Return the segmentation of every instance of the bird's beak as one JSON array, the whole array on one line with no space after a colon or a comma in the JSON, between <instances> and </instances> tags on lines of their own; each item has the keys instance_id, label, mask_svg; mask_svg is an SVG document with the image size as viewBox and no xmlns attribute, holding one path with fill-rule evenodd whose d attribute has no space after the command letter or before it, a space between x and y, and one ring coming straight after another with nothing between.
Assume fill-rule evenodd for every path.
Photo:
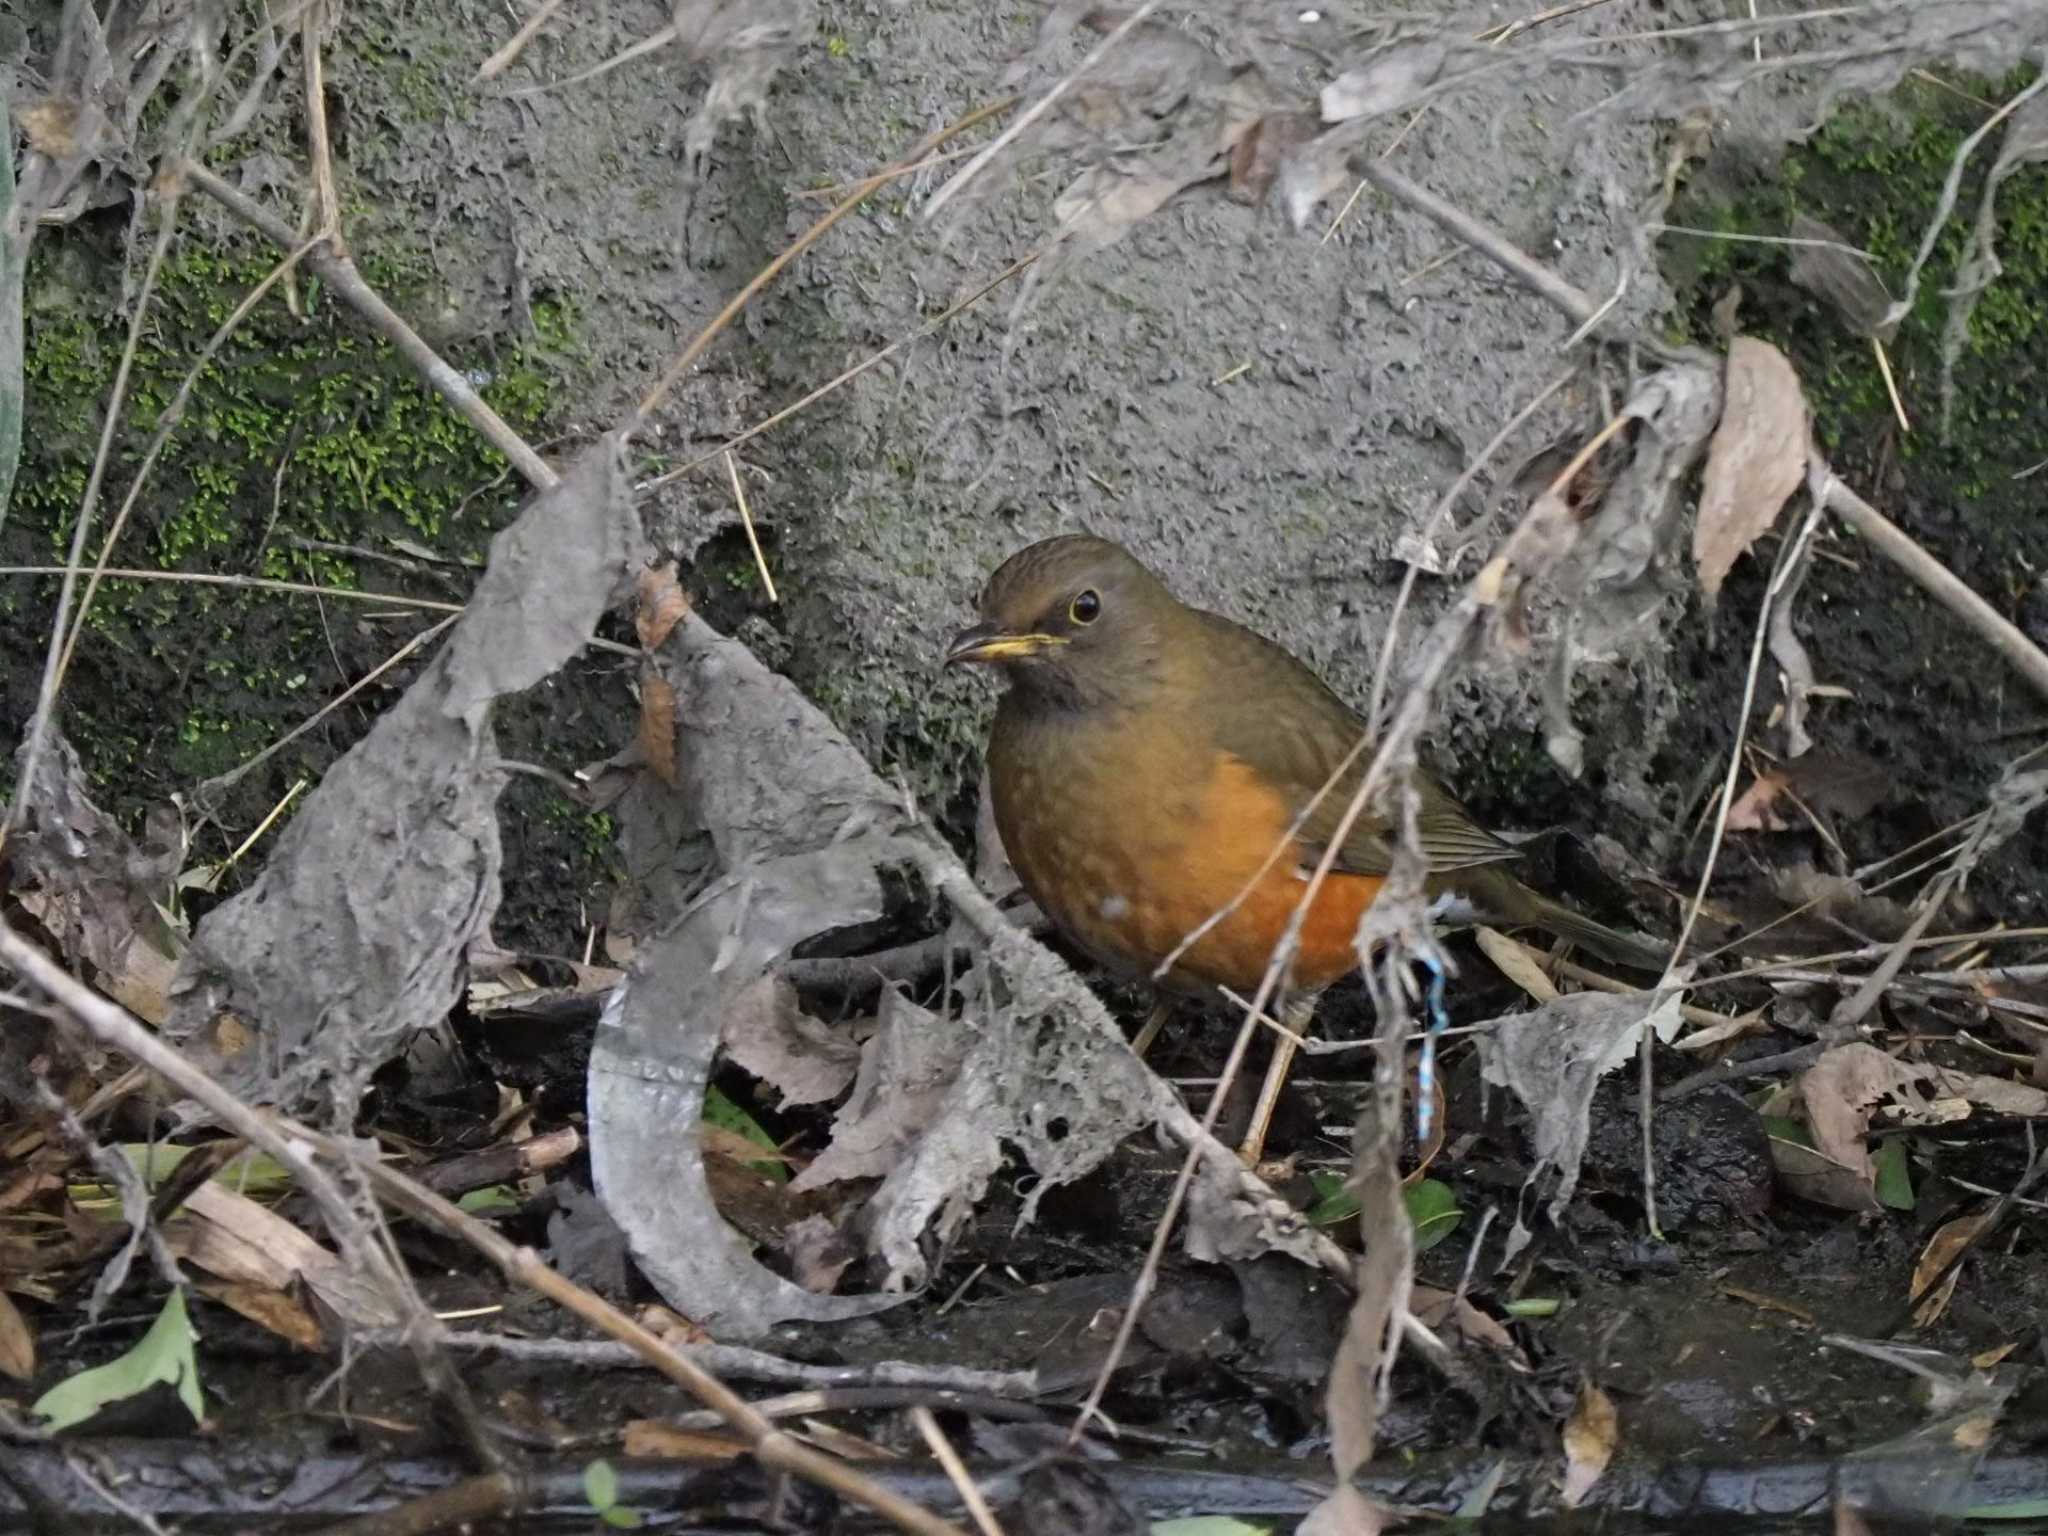
<instances>
[{"instance_id":1,"label":"bird's beak","mask_svg":"<svg viewBox=\"0 0 2048 1536\"><path fill-rule=\"evenodd\" d=\"M962 631L951 641L945 660L945 666L997 663L1036 656L1053 647L1066 643L1064 637L1043 633L1015 633L1005 631L993 624L981 624Z\"/></svg>"}]
</instances>

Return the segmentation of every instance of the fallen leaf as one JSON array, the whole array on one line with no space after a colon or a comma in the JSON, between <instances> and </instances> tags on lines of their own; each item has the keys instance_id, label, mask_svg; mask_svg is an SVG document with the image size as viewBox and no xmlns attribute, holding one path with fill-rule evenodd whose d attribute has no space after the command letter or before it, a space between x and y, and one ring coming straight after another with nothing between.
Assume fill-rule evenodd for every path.
<instances>
[{"instance_id":1,"label":"fallen leaf","mask_svg":"<svg viewBox=\"0 0 2048 1536\"><path fill-rule=\"evenodd\" d=\"M1533 951L1499 931L1482 925L1474 929L1475 938L1482 951L1501 973L1539 1003L1549 1003L1560 995Z\"/></svg>"},{"instance_id":2,"label":"fallen leaf","mask_svg":"<svg viewBox=\"0 0 2048 1536\"><path fill-rule=\"evenodd\" d=\"M311 1353L325 1352L326 1344L324 1330L316 1317L300 1300L287 1291L239 1282L202 1278L193 1282L199 1293L227 1307L260 1326Z\"/></svg>"},{"instance_id":3,"label":"fallen leaf","mask_svg":"<svg viewBox=\"0 0 2048 1536\"><path fill-rule=\"evenodd\" d=\"M1693 552L1702 591L1711 603L1738 557L1773 524L1786 501L1804 480L1808 453L1808 408L1795 369L1777 348L1753 337L1737 337L1729 346L1722 415L1710 444L1695 527Z\"/></svg>"},{"instance_id":4,"label":"fallen leaf","mask_svg":"<svg viewBox=\"0 0 2048 1536\"><path fill-rule=\"evenodd\" d=\"M1319 103L1323 121L1330 123L1382 116L1417 102L1442 73L1449 47L1442 40L1430 39L1389 48L1364 67L1346 71L1321 89Z\"/></svg>"},{"instance_id":5,"label":"fallen leaf","mask_svg":"<svg viewBox=\"0 0 2048 1536\"><path fill-rule=\"evenodd\" d=\"M5 1291L0 1291L0 1373L19 1381L28 1381L34 1377L36 1366L35 1335L17 1307Z\"/></svg>"},{"instance_id":6,"label":"fallen leaf","mask_svg":"<svg viewBox=\"0 0 2048 1536\"><path fill-rule=\"evenodd\" d=\"M1286 157L1317 134L1319 126L1315 117L1304 113L1272 113L1258 119L1233 145L1230 160L1229 185L1232 198L1254 206L1265 200Z\"/></svg>"},{"instance_id":7,"label":"fallen leaf","mask_svg":"<svg viewBox=\"0 0 2048 1536\"><path fill-rule=\"evenodd\" d=\"M1852 1170L1867 1181L1874 1179L1874 1171L1865 1140L1873 1108L1900 1088L1907 1079L1898 1062L1877 1047L1858 1041L1828 1049L1799 1079L1799 1090L1816 1148L1830 1160Z\"/></svg>"},{"instance_id":8,"label":"fallen leaf","mask_svg":"<svg viewBox=\"0 0 2048 1536\"><path fill-rule=\"evenodd\" d=\"M631 1420L625 1426L621 1449L628 1458L654 1458L680 1460L709 1459L732 1459L747 1454L749 1448L746 1442L731 1434L681 1429L658 1420Z\"/></svg>"},{"instance_id":9,"label":"fallen leaf","mask_svg":"<svg viewBox=\"0 0 2048 1536\"><path fill-rule=\"evenodd\" d=\"M765 975L735 995L724 1016L722 1038L726 1055L740 1067L779 1090L787 1107L820 1103L837 1097L853 1081L861 1061L861 1049L846 1031L823 1023L802 1010L795 988L778 975Z\"/></svg>"},{"instance_id":10,"label":"fallen leaf","mask_svg":"<svg viewBox=\"0 0 2048 1536\"><path fill-rule=\"evenodd\" d=\"M1618 1416L1611 1398L1589 1379L1582 1383L1574 1409L1562 1432L1567 1465L1561 1499L1567 1508L1576 1508L1605 1471L1614 1453L1618 1438Z\"/></svg>"},{"instance_id":11,"label":"fallen leaf","mask_svg":"<svg viewBox=\"0 0 2048 1536\"><path fill-rule=\"evenodd\" d=\"M355 1327L392 1327L399 1321L391 1303L356 1266L349 1264L272 1210L213 1181L194 1189L164 1232L173 1253L227 1281L281 1292L301 1280L345 1321Z\"/></svg>"},{"instance_id":12,"label":"fallen leaf","mask_svg":"<svg viewBox=\"0 0 2048 1536\"><path fill-rule=\"evenodd\" d=\"M1977 1239L1989 1223L1991 1212L1985 1212L1949 1220L1934 1232L1915 1264L1909 1296L1918 1296L1954 1257ZM1944 1314L1962 1270L1958 1264L1915 1311L1915 1326L1922 1328L1930 1327Z\"/></svg>"},{"instance_id":13,"label":"fallen leaf","mask_svg":"<svg viewBox=\"0 0 2048 1536\"><path fill-rule=\"evenodd\" d=\"M790 1263L793 1278L808 1291L818 1294L830 1294L835 1290L843 1273L860 1255L858 1245L832 1220L821 1214L812 1214L792 1224L784 1234L783 1247Z\"/></svg>"},{"instance_id":14,"label":"fallen leaf","mask_svg":"<svg viewBox=\"0 0 2048 1536\"><path fill-rule=\"evenodd\" d=\"M1730 808L1725 828L1731 832L1786 831L1794 824L1777 814L1776 805L1790 786L1785 776L1777 770L1768 770L1758 775Z\"/></svg>"},{"instance_id":15,"label":"fallen leaf","mask_svg":"<svg viewBox=\"0 0 2048 1536\"><path fill-rule=\"evenodd\" d=\"M109 1404L133 1397L160 1382L172 1386L197 1425L205 1421L205 1405L199 1384L194 1345L197 1336L191 1325L182 1288L173 1288L148 1331L131 1349L105 1364L78 1372L45 1392L29 1410L51 1431L60 1431L87 1421Z\"/></svg>"},{"instance_id":16,"label":"fallen leaf","mask_svg":"<svg viewBox=\"0 0 2048 1536\"><path fill-rule=\"evenodd\" d=\"M661 645L675 626L690 610L690 605L678 582L676 562L670 559L659 566L641 571L636 583L636 604L634 620L636 635L643 648L653 650Z\"/></svg>"}]
</instances>

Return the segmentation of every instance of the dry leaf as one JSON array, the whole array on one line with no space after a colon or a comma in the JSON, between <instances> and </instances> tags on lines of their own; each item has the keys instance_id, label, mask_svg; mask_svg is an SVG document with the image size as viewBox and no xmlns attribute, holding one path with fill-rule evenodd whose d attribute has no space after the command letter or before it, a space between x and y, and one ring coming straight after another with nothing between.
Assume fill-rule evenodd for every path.
<instances>
[{"instance_id":1,"label":"dry leaf","mask_svg":"<svg viewBox=\"0 0 2048 1536\"><path fill-rule=\"evenodd\" d=\"M727 1009L721 1034L728 1057L748 1072L779 1090L785 1105L807 1105L833 1099L853 1081L861 1060L861 1049L844 1029L835 1029L801 1009L795 988L780 976L765 975L737 995Z\"/></svg>"},{"instance_id":2,"label":"dry leaf","mask_svg":"<svg viewBox=\"0 0 2048 1536\"><path fill-rule=\"evenodd\" d=\"M1953 1219L1943 1224L1931 1237L1915 1264L1909 1295L1918 1296L1957 1254L1976 1240L1989 1223L1991 1212ZM1922 1328L1931 1327L1945 1312L1961 1272L1959 1264L1932 1294L1928 1295L1915 1312L1915 1325Z\"/></svg>"},{"instance_id":3,"label":"dry leaf","mask_svg":"<svg viewBox=\"0 0 2048 1536\"><path fill-rule=\"evenodd\" d=\"M1563 1429L1563 1441L1568 1463L1561 1498L1566 1508L1576 1508L1604 1472L1612 1458L1618 1439L1618 1416L1611 1398L1589 1379L1583 1382L1570 1418Z\"/></svg>"},{"instance_id":4,"label":"dry leaf","mask_svg":"<svg viewBox=\"0 0 2048 1536\"><path fill-rule=\"evenodd\" d=\"M1797 1197L1832 1208L1855 1211L1877 1210L1873 1175L1869 1170L1849 1167L1812 1148L1777 1137L1768 1138L1768 1149L1776 1172L1784 1187Z\"/></svg>"},{"instance_id":5,"label":"dry leaf","mask_svg":"<svg viewBox=\"0 0 2048 1536\"><path fill-rule=\"evenodd\" d=\"M362 1271L345 1262L281 1216L218 1182L210 1181L192 1191L178 1215L165 1228L172 1252L226 1281L281 1292L301 1280L346 1322L355 1327L393 1327L399 1321L391 1303Z\"/></svg>"},{"instance_id":6,"label":"dry leaf","mask_svg":"<svg viewBox=\"0 0 2048 1536\"><path fill-rule=\"evenodd\" d=\"M1695 529L1693 551L1702 591L1712 601L1738 557L1774 523L1783 506L1805 477L1809 441L1808 408L1795 369L1777 348L1754 337L1737 337L1729 346L1722 413L1709 449Z\"/></svg>"},{"instance_id":7,"label":"dry leaf","mask_svg":"<svg viewBox=\"0 0 2048 1536\"><path fill-rule=\"evenodd\" d=\"M655 568L642 571L637 579L635 622L636 635L643 649L652 650L658 648L677 624L690 610L690 604L677 579L675 562L670 560Z\"/></svg>"},{"instance_id":8,"label":"dry leaf","mask_svg":"<svg viewBox=\"0 0 2048 1536\"><path fill-rule=\"evenodd\" d=\"M673 787L679 784L676 757L676 696L673 688L652 666L644 667L640 685L640 712L637 734L637 743L642 763L665 783Z\"/></svg>"},{"instance_id":9,"label":"dry leaf","mask_svg":"<svg viewBox=\"0 0 2048 1536\"><path fill-rule=\"evenodd\" d=\"M265 1286L201 1277L193 1282L200 1293L228 1307L249 1320L311 1353L325 1352L326 1339L320 1322L300 1300L289 1292Z\"/></svg>"},{"instance_id":10,"label":"dry leaf","mask_svg":"<svg viewBox=\"0 0 2048 1536\"><path fill-rule=\"evenodd\" d=\"M0 1291L0 1373L24 1383L34 1377L36 1366L35 1337L26 1320L5 1291Z\"/></svg>"},{"instance_id":11,"label":"dry leaf","mask_svg":"<svg viewBox=\"0 0 2048 1536\"><path fill-rule=\"evenodd\" d=\"M1527 947L1490 927L1478 926L1474 931L1479 947L1501 973L1540 1003L1549 1003L1561 995L1543 969L1537 956Z\"/></svg>"},{"instance_id":12,"label":"dry leaf","mask_svg":"<svg viewBox=\"0 0 2048 1536\"><path fill-rule=\"evenodd\" d=\"M621 1449L626 1457L679 1460L732 1459L747 1454L747 1443L731 1434L681 1429L659 1421L634 1420L626 1424Z\"/></svg>"},{"instance_id":13,"label":"dry leaf","mask_svg":"<svg viewBox=\"0 0 2048 1536\"><path fill-rule=\"evenodd\" d=\"M1906 1079L1899 1063L1877 1047L1859 1041L1828 1049L1800 1078L1798 1088L1817 1148L1829 1158L1869 1179L1875 1175L1865 1141L1872 1109L1902 1086Z\"/></svg>"},{"instance_id":14,"label":"dry leaf","mask_svg":"<svg viewBox=\"0 0 2048 1536\"><path fill-rule=\"evenodd\" d=\"M1306 113L1273 113L1260 118L1233 145L1230 159L1229 180L1230 195L1237 201L1255 205L1265 200L1284 161L1298 147L1314 138L1318 131L1317 119Z\"/></svg>"},{"instance_id":15,"label":"dry leaf","mask_svg":"<svg viewBox=\"0 0 2048 1536\"><path fill-rule=\"evenodd\" d=\"M1731 832L1786 831L1793 825L1777 814L1776 806L1789 786L1787 778L1777 770L1769 770L1760 774L1730 808L1725 828Z\"/></svg>"}]
</instances>

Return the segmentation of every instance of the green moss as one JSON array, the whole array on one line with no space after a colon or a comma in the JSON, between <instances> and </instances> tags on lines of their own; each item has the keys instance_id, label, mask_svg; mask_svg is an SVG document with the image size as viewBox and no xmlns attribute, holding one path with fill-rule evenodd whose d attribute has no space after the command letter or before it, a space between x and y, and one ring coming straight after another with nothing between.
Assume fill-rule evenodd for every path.
<instances>
[{"instance_id":1,"label":"green moss","mask_svg":"<svg viewBox=\"0 0 2048 1536\"><path fill-rule=\"evenodd\" d=\"M1999 146L1994 132L1972 156L1957 203L1923 275L1911 309L1886 347L1916 430L1896 441L1897 454L1948 480L1962 498L1985 496L2026 463L2025 450L2041 439L2048 372L2048 167L2024 167L2002 184L1997 201L1997 248L2004 271L1972 313L1967 344L1956 366L1952 440L1939 442L1940 346L1956 269L1968 245L1984 178ZM1867 251L1889 291L1899 294L1956 152L1988 114L1954 90L1916 82L1888 101L1854 104L1837 113L1805 147L1790 152L1772 179L1758 179L1733 199L1690 194L1674 207L1673 222L1730 234L1782 235L1797 211L1822 219ZM1745 286L1741 328L1779 342L1800 366L1822 440L1833 450L1892 411L1872 342L1852 333L1837 314L1789 282L1790 252L1784 247L1672 236L1668 276L1693 295L1687 323L1694 337L1709 338L1709 307L1732 280ZM2031 77L2023 71L2001 82L1965 82L1964 88L1988 100L2005 100Z\"/></svg>"}]
</instances>

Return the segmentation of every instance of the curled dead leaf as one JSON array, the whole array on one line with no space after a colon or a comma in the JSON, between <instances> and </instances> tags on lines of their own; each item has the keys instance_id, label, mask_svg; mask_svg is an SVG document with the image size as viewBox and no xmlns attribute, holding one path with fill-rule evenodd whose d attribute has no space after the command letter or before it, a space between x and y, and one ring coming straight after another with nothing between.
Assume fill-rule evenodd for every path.
<instances>
[{"instance_id":1,"label":"curled dead leaf","mask_svg":"<svg viewBox=\"0 0 2048 1536\"><path fill-rule=\"evenodd\" d=\"M677 579L675 562L670 560L655 568L643 570L636 580L635 632L643 648L650 650L660 647L674 627L690 610L690 604Z\"/></svg>"},{"instance_id":2,"label":"curled dead leaf","mask_svg":"<svg viewBox=\"0 0 2048 1536\"><path fill-rule=\"evenodd\" d=\"M1977 1240L1988 1226L1991 1212L1984 1212L1950 1220L1937 1229L1916 1261L1911 1281L1910 1295L1918 1296L1958 1254ZM1947 1274L1937 1289L1925 1299L1915 1311L1915 1326L1922 1328L1931 1327L1943 1314L1952 1297L1962 1268L1958 1266Z\"/></svg>"},{"instance_id":3,"label":"curled dead leaf","mask_svg":"<svg viewBox=\"0 0 2048 1536\"><path fill-rule=\"evenodd\" d=\"M1582 1383L1572 1414L1563 1429L1563 1440L1567 1464L1561 1499L1567 1508L1576 1508L1605 1471L1616 1449L1619 1430L1618 1415L1612 1399L1589 1379Z\"/></svg>"},{"instance_id":4,"label":"curled dead leaf","mask_svg":"<svg viewBox=\"0 0 2048 1536\"><path fill-rule=\"evenodd\" d=\"M18 1381L26 1382L34 1377L36 1366L35 1337L27 1322L6 1292L0 1290L0 1373Z\"/></svg>"},{"instance_id":5,"label":"curled dead leaf","mask_svg":"<svg viewBox=\"0 0 2048 1536\"><path fill-rule=\"evenodd\" d=\"M1797 373L1778 348L1752 337L1736 337L1729 346L1722 413L1709 449L1695 529L1693 551L1701 589L1711 602L1738 558L1771 525L1806 473L1810 416Z\"/></svg>"}]
</instances>

